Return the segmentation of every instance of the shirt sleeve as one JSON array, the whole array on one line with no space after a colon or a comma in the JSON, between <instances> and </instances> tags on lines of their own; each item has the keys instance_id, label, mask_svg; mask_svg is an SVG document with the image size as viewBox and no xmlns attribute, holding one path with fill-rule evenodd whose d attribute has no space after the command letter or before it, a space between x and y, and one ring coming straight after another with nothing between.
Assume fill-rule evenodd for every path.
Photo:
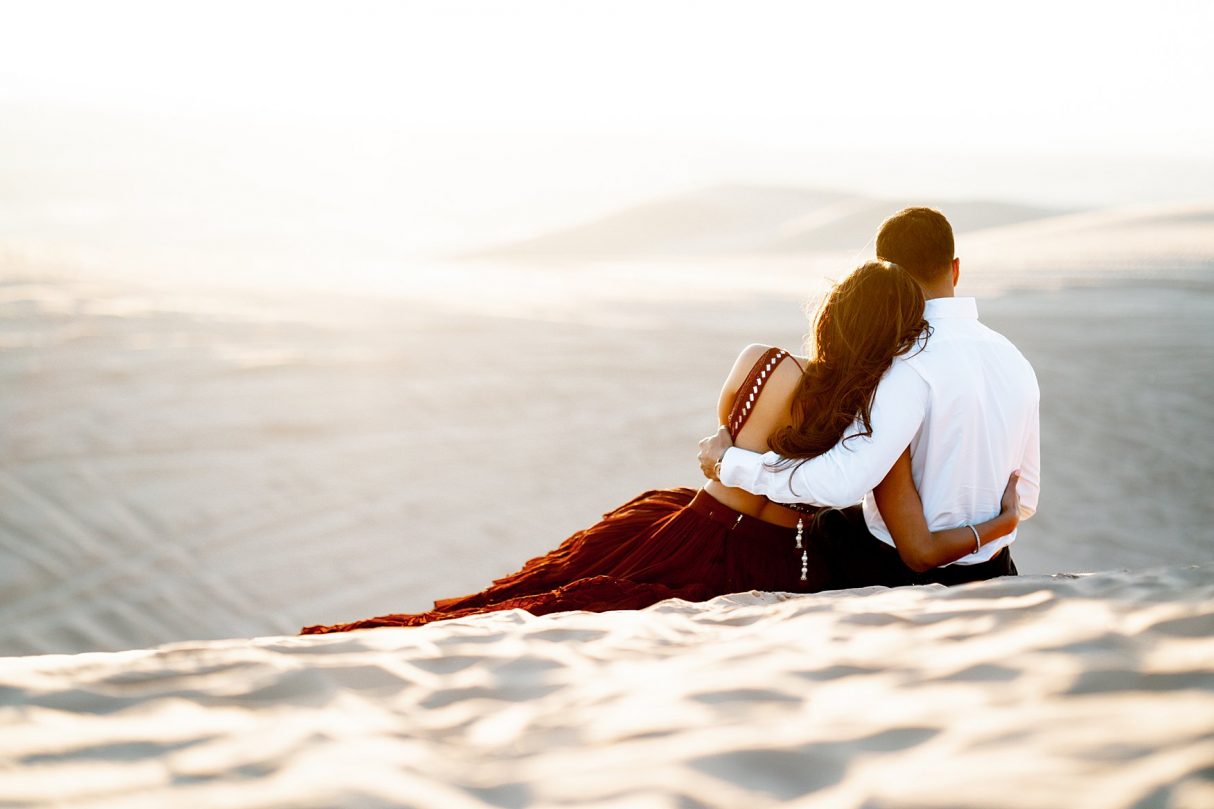
<instances>
[{"instance_id":1,"label":"shirt sleeve","mask_svg":"<svg viewBox=\"0 0 1214 809\"><path fill-rule=\"evenodd\" d=\"M926 415L930 392L927 383L905 361L896 360L878 385L871 411L872 436L860 436L858 423L848 430L846 438L824 454L803 462L785 459L773 452L759 454L734 447L727 450L722 459L720 479L726 486L736 487L779 503L798 503L841 508L857 503L881 481L921 428Z\"/></svg>"},{"instance_id":2,"label":"shirt sleeve","mask_svg":"<svg viewBox=\"0 0 1214 809\"><path fill-rule=\"evenodd\" d=\"M1040 489L1040 443L1039 400L1034 406L1026 435L1026 440L1020 464L1020 476L1017 486L1017 493L1020 499L1019 515L1021 520L1026 520L1033 516L1037 508Z\"/></svg>"}]
</instances>

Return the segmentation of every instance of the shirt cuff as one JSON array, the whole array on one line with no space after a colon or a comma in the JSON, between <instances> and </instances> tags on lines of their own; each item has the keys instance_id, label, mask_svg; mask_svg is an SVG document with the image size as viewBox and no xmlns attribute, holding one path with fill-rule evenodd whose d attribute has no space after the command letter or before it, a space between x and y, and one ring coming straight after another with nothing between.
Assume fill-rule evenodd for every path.
<instances>
[{"instance_id":1,"label":"shirt cuff","mask_svg":"<svg viewBox=\"0 0 1214 809\"><path fill-rule=\"evenodd\" d=\"M729 447L722 456L719 479L722 484L732 487L748 489L748 483L751 487L756 476L754 469L757 465L762 463L762 455L736 447Z\"/></svg>"}]
</instances>

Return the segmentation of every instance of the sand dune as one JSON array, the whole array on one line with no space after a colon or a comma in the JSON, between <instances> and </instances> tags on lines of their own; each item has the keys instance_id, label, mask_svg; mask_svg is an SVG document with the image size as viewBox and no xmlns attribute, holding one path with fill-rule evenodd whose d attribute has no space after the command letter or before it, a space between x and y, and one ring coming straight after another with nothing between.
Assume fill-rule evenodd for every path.
<instances>
[{"instance_id":1,"label":"sand dune","mask_svg":"<svg viewBox=\"0 0 1214 809\"><path fill-rule=\"evenodd\" d=\"M801 253L826 250L856 250L870 243L882 221L892 213L902 208L914 205L933 207L945 211L956 233L961 234L1023 222L1046 220L1062 215L1061 210L993 201L909 199L861 200L849 205L827 209L825 217L816 212L801 221L786 224L780 228L779 235L764 244L756 246L755 251L761 253Z\"/></svg>"},{"instance_id":2,"label":"sand dune","mask_svg":"<svg viewBox=\"0 0 1214 809\"><path fill-rule=\"evenodd\" d=\"M1104 283L1113 277L1147 279L1155 275L1194 279L1205 276L1214 262L1214 204L1147 206L1078 213L989 229L965 237L966 263L989 270L1012 271L1034 285L1050 274L1063 283L1075 274L1094 275Z\"/></svg>"},{"instance_id":3,"label":"sand dune","mask_svg":"<svg viewBox=\"0 0 1214 809\"><path fill-rule=\"evenodd\" d=\"M473 807L975 807L1109 809L1156 806L1198 809L1214 802L1214 640L1214 570L1208 564L1141 571L1000 579L961 587L869 588L801 597L747 592L699 604L669 600L642 612L568 613L539 618L511 611L411 629L366 630L342 635L180 643L143 651L0 659L0 769L0 795L8 805L136 808L169 806L316 807L414 806Z\"/></svg>"},{"instance_id":4,"label":"sand dune","mask_svg":"<svg viewBox=\"0 0 1214 809\"><path fill-rule=\"evenodd\" d=\"M573 258L668 257L726 254L772 254L832 250L860 250L868 243L881 221L890 213L911 204L932 205L946 209L958 233L1055 216L1063 212L1054 209L989 201L965 200L941 201L875 199L856 194L813 189L754 186L718 186L665 198L609 214L592 221L528 239L478 251L470 258L527 260Z\"/></svg>"},{"instance_id":5,"label":"sand dune","mask_svg":"<svg viewBox=\"0 0 1214 809\"><path fill-rule=\"evenodd\" d=\"M1203 203L1140 206L1096 211L1069 212L1042 207L974 200L890 200L810 190L725 186L677 196L621 211L582 225L479 252L470 258L530 263L552 260L572 266L592 261L652 260L718 262L723 260L759 268L774 257L799 258L810 264L829 264L839 273L872 251L871 240L881 220L909 203L931 205L944 210L954 225L967 279L982 294L1018 286L1058 288L1069 283L1129 279L1197 280L1206 278L1214 260L1214 205Z\"/></svg>"}]
</instances>

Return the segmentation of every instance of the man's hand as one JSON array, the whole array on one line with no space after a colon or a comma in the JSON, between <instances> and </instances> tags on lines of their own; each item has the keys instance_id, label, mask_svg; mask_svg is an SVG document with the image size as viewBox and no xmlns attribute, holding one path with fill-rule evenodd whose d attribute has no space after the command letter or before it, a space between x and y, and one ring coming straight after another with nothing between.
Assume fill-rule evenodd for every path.
<instances>
[{"instance_id":1,"label":"man's hand","mask_svg":"<svg viewBox=\"0 0 1214 809\"><path fill-rule=\"evenodd\" d=\"M715 435L702 439L699 443L699 452L698 459L703 473L709 480L719 480L718 469L717 465L721 460L726 450L733 446L733 441L726 427L721 426Z\"/></svg>"}]
</instances>

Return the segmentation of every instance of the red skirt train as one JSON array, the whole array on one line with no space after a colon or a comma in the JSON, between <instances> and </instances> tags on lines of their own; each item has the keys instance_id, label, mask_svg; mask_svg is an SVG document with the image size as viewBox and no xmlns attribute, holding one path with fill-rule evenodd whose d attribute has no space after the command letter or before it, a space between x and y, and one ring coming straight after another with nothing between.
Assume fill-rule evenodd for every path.
<instances>
[{"instance_id":1,"label":"red skirt train","mask_svg":"<svg viewBox=\"0 0 1214 809\"><path fill-rule=\"evenodd\" d=\"M602 611L640 609L671 597L699 601L732 592L754 589L808 593L823 587L812 572L809 581L801 581L801 551L796 549L795 530L766 523L726 507L705 492L683 487L648 491L606 514L600 522L569 537L554 550L527 562L519 571L495 581L490 587L469 595L436 601L433 609L423 613L386 615L350 623L304 627L300 634L316 634L386 626L413 626L480 613L518 608L536 615L573 610Z\"/></svg>"}]
</instances>

